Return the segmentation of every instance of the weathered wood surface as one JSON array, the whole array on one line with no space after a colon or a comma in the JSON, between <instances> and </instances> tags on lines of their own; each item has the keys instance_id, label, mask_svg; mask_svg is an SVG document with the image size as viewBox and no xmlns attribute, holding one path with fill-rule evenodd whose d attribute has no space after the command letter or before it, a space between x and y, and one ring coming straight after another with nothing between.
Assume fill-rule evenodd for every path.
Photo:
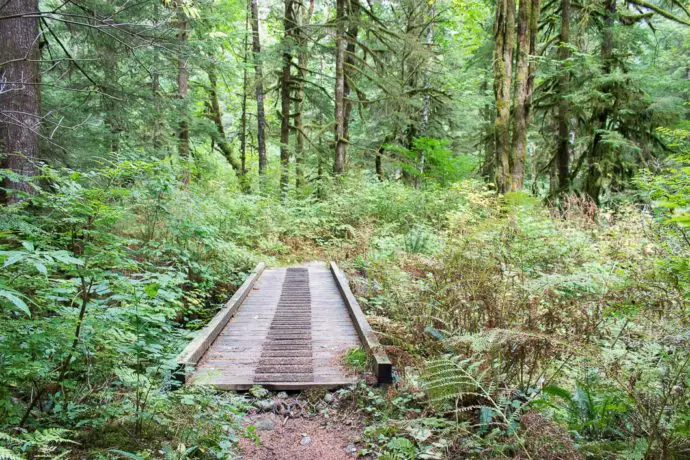
<instances>
[{"instance_id":1,"label":"weathered wood surface","mask_svg":"<svg viewBox=\"0 0 690 460\"><path fill-rule=\"evenodd\" d=\"M347 281L344 275L335 262L331 262L330 266L332 274L335 280L362 344L369 353L372 359L373 369L379 383L392 383L392 364L371 327L368 323L364 314L359 304L350 289Z\"/></svg>"},{"instance_id":2,"label":"weathered wood surface","mask_svg":"<svg viewBox=\"0 0 690 460\"><path fill-rule=\"evenodd\" d=\"M208 344L189 379L191 383L212 385L219 389L234 390L245 390L259 384L272 389L285 390L319 387L333 388L354 383L357 378L342 366L342 357L347 350L354 347L371 348L360 339L362 325L358 325L345 298L331 268L324 263L313 263L302 267L267 269L253 281L253 286L239 307L234 309L232 316ZM375 348L376 353L381 353L380 348Z\"/></svg>"},{"instance_id":3,"label":"weathered wood surface","mask_svg":"<svg viewBox=\"0 0 690 460\"><path fill-rule=\"evenodd\" d=\"M207 350L242 304L265 269L265 264L260 263L226 304L210 322L184 350L177 358L178 364L185 366L195 366Z\"/></svg>"}]
</instances>

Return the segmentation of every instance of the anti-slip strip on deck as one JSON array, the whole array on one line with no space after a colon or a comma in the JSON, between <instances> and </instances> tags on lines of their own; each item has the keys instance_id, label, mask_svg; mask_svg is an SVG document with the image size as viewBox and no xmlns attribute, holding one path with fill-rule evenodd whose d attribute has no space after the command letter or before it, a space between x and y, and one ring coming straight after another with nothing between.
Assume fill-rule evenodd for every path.
<instances>
[{"instance_id":1,"label":"anti-slip strip on deck","mask_svg":"<svg viewBox=\"0 0 690 460\"><path fill-rule=\"evenodd\" d=\"M281 295L265 340L262 349L261 357L254 373L254 383L291 382L310 382L314 381L313 366L311 324L311 296L309 284L309 271L305 268L288 268L282 286Z\"/></svg>"}]
</instances>

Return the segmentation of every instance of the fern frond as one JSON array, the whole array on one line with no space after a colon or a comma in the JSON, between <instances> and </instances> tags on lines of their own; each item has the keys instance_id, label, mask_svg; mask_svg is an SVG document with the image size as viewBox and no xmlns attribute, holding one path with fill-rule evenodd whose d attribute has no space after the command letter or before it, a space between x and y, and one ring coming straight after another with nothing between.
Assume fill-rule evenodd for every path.
<instances>
[{"instance_id":1,"label":"fern frond","mask_svg":"<svg viewBox=\"0 0 690 460\"><path fill-rule=\"evenodd\" d=\"M0 446L0 460L23 460L23 457L20 456L16 454L10 450L4 447Z\"/></svg>"}]
</instances>

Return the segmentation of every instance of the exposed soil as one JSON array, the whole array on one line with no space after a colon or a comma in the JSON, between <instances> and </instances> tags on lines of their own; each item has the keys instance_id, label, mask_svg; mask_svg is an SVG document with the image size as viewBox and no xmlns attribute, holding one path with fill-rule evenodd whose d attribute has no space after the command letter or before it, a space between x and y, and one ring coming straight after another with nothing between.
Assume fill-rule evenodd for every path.
<instances>
[{"instance_id":1,"label":"exposed soil","mask_svg":"<svg viewBox=\"0 0 690 460\"><path fill-rule=\"evenodd\" d=\"M248 439L242 439L239 444L243 452L242 458L248 460L350 460L356 456L359 429L355 426L348 425L342 422L328 419L321 416L290 418L286 419L282 416L271 413L247 415L246 425L254 425L259 439L258 443Z\"/></svg>"}]
</instances>

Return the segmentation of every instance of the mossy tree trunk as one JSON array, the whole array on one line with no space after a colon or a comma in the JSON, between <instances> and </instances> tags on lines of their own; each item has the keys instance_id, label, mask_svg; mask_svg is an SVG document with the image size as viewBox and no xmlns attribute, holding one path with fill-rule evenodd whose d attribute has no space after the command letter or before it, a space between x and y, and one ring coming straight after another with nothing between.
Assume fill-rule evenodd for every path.
<instances>
[{"instance_id":1,"label":"mossy tree trunk","mask_svg":"<svg viewBox=\"0 0 690 460\"><path fill-rule=\"evenodd\" d=\"M510 162L511 148L510 132L511 94L513 67L513 52L515 44L515 0L497 0L494 30L494 90L496 105L496 115L494 125L495 148L496 162L495 160L496 182L499 192L504 193L510 190L511 184Z\"/></svg>"}]
</instances>

